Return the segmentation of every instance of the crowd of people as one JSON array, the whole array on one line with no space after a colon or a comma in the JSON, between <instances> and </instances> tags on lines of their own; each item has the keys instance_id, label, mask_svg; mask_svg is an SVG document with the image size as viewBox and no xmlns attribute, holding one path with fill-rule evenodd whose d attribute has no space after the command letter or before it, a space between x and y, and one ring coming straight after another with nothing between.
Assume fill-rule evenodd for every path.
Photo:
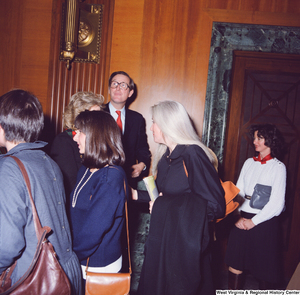
<instances>
[{"instance_id":1,"label":"crowd of people","mask_svg":"<svg viewBox=\"0 0 300 295\"><path fill-rule=\"evenodd\" d=\"M127 103L135 89L133 80L125 71L111 73L108 86L110 101L104 105L104 97L90 92L78 92L72 96L63 116L64 130L53 141L49 155L42 149L47 143L38 140L44 124L44 118L41 104L33 94L23 90L13 90L0 97L0 146L6 150L0 156L0 274L17 261L17 265L11 277L13 284L26 272L34 254L37 242L29 197L21 172L10 155L18 157L24 164L29 175L33 197L42 225L50 226L52 230L48 237L70 282L73 294L85 294L86 270L97 273L119 273L126 263L124 254L125 202L129 202L129 221L135 224L134 213L139 208L136 204L146 204L151 216L150 229L145 246L145 256L138 288L138 295L163 294L178 295L215 294L212 265L213 226L216 220L224 217L226 210L225 193L217 171L217 159L213 151L203 144L195 130L190 117L183 105L171 100L162 101L151 107L152 117L151 131L157 147L152 161L146 133L146 122L141 114L128 108ZM243 289L244 274L247 270L260 281L260 287L270 289L280 278L279 217L285 206L286 167L277 158L283 147L283 139L276 126L269 124L251 126L250 135L253 140L255 156L245 161L236 185L243 201L235 212L237 220L230 233L225 260L229 268L228 289ZM139 184L150 172L150 166L160 195L154 202L147 192L139 189ZM257 205L254 200L263 193L267 199L264 203Z\"/></svg>"}]
</instances>

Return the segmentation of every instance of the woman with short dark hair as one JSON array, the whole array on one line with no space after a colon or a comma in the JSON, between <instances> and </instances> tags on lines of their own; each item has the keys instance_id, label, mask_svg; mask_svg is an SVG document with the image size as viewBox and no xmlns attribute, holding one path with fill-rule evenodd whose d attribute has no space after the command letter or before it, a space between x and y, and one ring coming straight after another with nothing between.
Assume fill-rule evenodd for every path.
<instances>
[{"instance_id":1,"label":"woman with short dark hair","mask_svg":"<svg viewBox=\"0 0 300 295\"><path fill-rule=\"evenodd\" d=\"M0 156L0 274L17 260L17 264L11 276L13 284L23 276L31 263L38 243L29 196L24 179L19 168L14 159L7 157L11 155L20 159L24 165L29 176L32 194L40 221L42 226L49 226L52 230L47 237L53 246L59 261L70 281L72 289L72 294L80 294L81 286L81 272L78 260L72 249L71 234L65 208L65 195L61 171L57 165L42 149L47 144L37 140L44 125L44 118L41 104L33 94L23 90L13 90L0 97L0 146L7 148L7 153Z\"/></svg>"},{"instance_id":2,"label":"woman with short dark hair","mask_svg":"<svg viewBox=\"0 0 300 295\"><path fill-rule=\"evenodd\" d=\"M83 163L87 168L98 168L100 169L107 165L123 165L125 158L121 140L121 135L118 128L117 130L116 125L112 117L107 113L96 111L91 115L89 111L85 111L78 116L75 121L75 125L77 129L76 134L83 133L86 135ZM76 142L78 137L73 137Z\"/></svg>"},{"instance_id":3,"label":"woman with short dark hair","mask_svg":"<svg viewBox=\"0 0 300 295\"><path fill-rule=\"evenodd\" d=\"M85 286L85 269L89 257L88 269L93 272L105 272L116 273L121 270L122 262L122 256L121 235L125 219L126 183L126 178L125 173L121 166L125 159L121 139L121 134L116 122L111 115L103 111L86 111L79 114L75 121L76 133L73 140L77 142L80 151L84 156L82 167L79 170L75 187L71 194L71 208L70 212L73 237L73 248L79 259L82 267L83 277Z\"/></svg>"},{"instance_id":4,"label":"woman with short dark hair","mask_svg":"<svg viewBox=\"0 0 300 295\"><path fill-rule=\"evenodd\" d=\"M0 121L1 126L5 132L5 140L13 142L33 142L37 140L40 133L44 126L44 118L41 104L35 96L28 92L20 89L16 89L4 94L1 98Z\"/></svg>"},{"instance_id":5,"label":"woman with short dark hair","mask_svg":"<svg viewBox=\"0 0 300 295\"><path fill-rule=\"evenodd\" d=\"M225 261L229 268L228 289L243 289L244 272L248 271L260 281L260 289L272 289L274 285L280 281L281 268L280 264L279 233L279 221L278 217L284 209L285 205L286 171L285 165L277 159L283 148L283 139L278 129L274 125L268 124L251 126L250 134L253 138L253 142L256 153L255 157L247 159L244 164L241 171L236 185L240 190L240 194L245 200L239 209L240 214L234 228L231 231L228 243ZM265 202L260 204L254 201L257 195L262 196L264 192L269 194L269 199Z\"/></svg>"}]
</instances>

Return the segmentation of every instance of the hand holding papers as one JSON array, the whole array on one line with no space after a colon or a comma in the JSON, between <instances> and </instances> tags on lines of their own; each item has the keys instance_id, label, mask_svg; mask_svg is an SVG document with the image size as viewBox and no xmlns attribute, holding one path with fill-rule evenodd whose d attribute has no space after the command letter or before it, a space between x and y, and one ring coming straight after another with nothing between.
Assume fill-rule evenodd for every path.
<instances>
[{"instance_id":1,"label":"hand holding papers","mask_svg":"<svg viewBox=\"0 0 300 295\"><path fill-rule=\"evenodd\" d=\"M153 176L149 176L143 179L143 180L145 184L150 197L151 201L155 201L155 200L158 196L158 192L155 181Z\"/></svg>"}]
</instances>

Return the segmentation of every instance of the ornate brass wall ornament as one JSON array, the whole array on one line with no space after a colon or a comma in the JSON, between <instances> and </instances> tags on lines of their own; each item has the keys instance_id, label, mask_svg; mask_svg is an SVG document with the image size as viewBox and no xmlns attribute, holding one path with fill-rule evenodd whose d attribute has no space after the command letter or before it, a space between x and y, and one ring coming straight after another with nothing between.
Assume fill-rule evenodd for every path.
<instances>
[{"instance_id":1,"label":"ornate brass wall ornament","mask_svg":"<svg viewBox=\"0 0 300 295\"><path fill-rule=\"evenodd\" d=\"M99 4L99 5L92 4L78 3L78 0L68 0L63 4L62 17L62 26L60 48L60 60L67 62L67 68L70 69L71 62L83 62L100 63L101 36L102 29L103 7L104 5ZM70 30L76 37L75 39L70 37L71 35ZM78 9L74 9L74 3L75 1ZM69 9L70 5L73 9ZM77 21L69 21L75 19Z\"/></svg>"},{"instance_id":2,"label":"ornate brass wall ornament","mask_svg":"<svg viewBox=\"0 0 300 295\"><path fill-rule=\"evenodd\" d=\"M61 42L60 55L60 60L67 61L67 68L70 69L70 64L74 59L77 48L77 42L78 38L77 36L78 28L79 8L79 4L78 0L67 0L64 4L63 2L62 21Z\"/></svg>"}]
</instances>

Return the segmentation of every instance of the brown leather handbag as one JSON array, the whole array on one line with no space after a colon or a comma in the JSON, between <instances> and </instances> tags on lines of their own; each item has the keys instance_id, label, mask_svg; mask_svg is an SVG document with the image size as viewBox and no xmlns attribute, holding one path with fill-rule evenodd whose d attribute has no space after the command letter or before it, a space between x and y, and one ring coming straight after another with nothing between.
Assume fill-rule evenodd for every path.
<instances>
[{"instance_id":1,"label":"brown leather handbag","mask_svg":"<svg viewBox=\"0 0 300 295\"><path fill-rule=\"evenodd\" d=\"M95 273L87 271L88 264L87 260L86 275L86 286L85 295L96 295L100 294L111 295L125 295L129 294L130 289L131 273L132 273L131 268L131 264L129 243L128 220L127 202L125 202L126 225L127 237L128 256L129 262L129 273Z\"/></svg>"},{"instance_id":2,"label":"brown leather handbag","mask_svg":"<svg viewBox=\"0 0 300 295\"><path fill-rule=\"evenodd\" d=\"M31 264L23 276L11 287L11 275L16 265L17 261L10 267L3 272L0 277L0 295L13 294L15 295L20 294L40 294L38 295L62 294L71 295L71 288L70 283L56 256L56 254L51 243L46 239L46 235L51 231L51 228L47 226L42 227L40 222L32 196L29 178L23 163L15 156L10 156L16 161L19 166L25 181L29 193L32 209L33 217L38 244Z\"/></svg>"}]
</instances>

